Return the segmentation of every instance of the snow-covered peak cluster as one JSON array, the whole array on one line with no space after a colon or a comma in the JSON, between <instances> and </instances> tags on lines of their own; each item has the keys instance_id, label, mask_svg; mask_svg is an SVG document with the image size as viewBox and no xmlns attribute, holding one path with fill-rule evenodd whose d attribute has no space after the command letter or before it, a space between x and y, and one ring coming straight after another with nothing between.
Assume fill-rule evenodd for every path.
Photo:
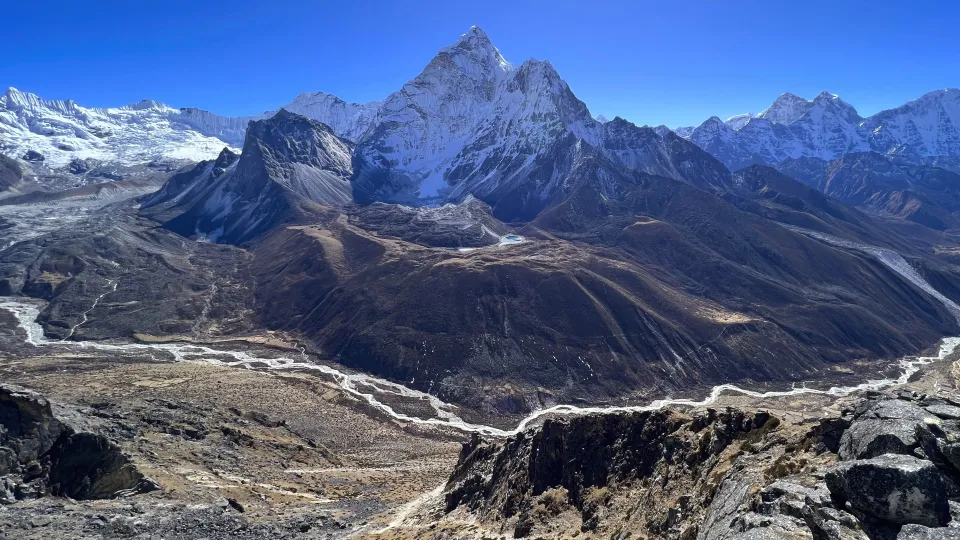
<instances>
[{"instance_id":1,"label":"snow-covered peak cluster","mask_svg":"<svg viewBox=\"0 0 960 540\"><path fill-rule=\"evenodd\" d=\"M452 44L441 49L420 74L381 101L360 104L348 102L325 92L303 93L281 109L324 123L340 138L353 143L357 192L368 199L411 202L497 192L502 185L519 183L552 152L572 141L581 141L615 164L629 169L685 179L699 167L679 162L677 156L693 156L667 127L640 128L621 119L594 118L549 62L530 59L517 66L507 61L481 28L473 27ZM700 126L674 130L733 169L754 163L776 164L787 158L814 157L828 160L848 152L873 151L916 159L933 156L960 156L960 90L934 91L901 107L866 118L834 94L825 91L810 100L786 92L760 113L736 115L724 121L714 116ZM246 117L225 117L195 108L176 109L149 99L118 108L85 108L72 101L53 101L11 88L0 99L0 152L18 158L42 159L51 168L62 168L79 158L130 165L161 159L203 160L215 158L224 147L241 148L249 123L273 117L280 109Z\"/></svg>"},{"instance_id":2,"label":"snow-covered peak cluster","mask_svg":"<svg viewBox=\"0 0 960 540\"><path fill-rule=\"evenodd\" d=\"M557 150L579 140L625 168L680 178L697 166L683 167L673 161L664 136L651 129L641 128L622 120L606 122L593 118L585 104L577 98L550 62L530 59L517 66L507 62L482 31L475 27L454 44L441 50L419 75L382 102L368 131L357 140L356 194L362 200L384 200L398 202L460 199L469 195L489 198L510 186L522 184L544 164L568 157L556 155ZM552 190L563 188L557 183L552 183L527 199L552 197ZM562 176L570 163L560 164L549 174Z\"/></svg>"},{"instance_id":3,"label":"snow-covered peak cluster","mask_svg":"<svg viewBox=\"0 0 960 540\"><path fill-rule=\"evenodd\" d=\"M868 118L861 117L854 107L832 93L823 91L810 101L788 92L777 98L771 106L756 115L748 114L733 116L720 126L716 117L710 118L696 128L679 128L676 132L714 155L732 169L757 163L775 165L786 159L809 157L830 160L847 153L873 151L917 162L929 158L960 156L960 90L948 89L931 92L898 108L880 112Z\"/></svg>"}]
</instances>

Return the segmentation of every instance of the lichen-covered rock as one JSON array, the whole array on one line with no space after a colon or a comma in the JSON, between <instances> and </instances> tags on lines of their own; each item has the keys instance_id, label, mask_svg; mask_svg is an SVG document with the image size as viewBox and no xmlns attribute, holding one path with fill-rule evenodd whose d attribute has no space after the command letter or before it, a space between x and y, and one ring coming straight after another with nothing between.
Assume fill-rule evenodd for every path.
<instances>
[{"instance_id":1,"label":"lichen-covered rock","mask_svg":"<svg viewBox=\"0 0 960 540\"><path fill-rule=\"evenodd\" d=\"M913 524L909 524L902 527L897 537L897 540L960 540L960 528L946 528L942 527L934 528Z\"/></svg>"},{"instance_id":2,"label":"lichen-covered rock","mask_svg":"<svg viewBox=\"0 0 960 540\"><path fill-rule=\"evenodd\" d=\"M853 515L843 510L839 510L833 507L829 491L824 485L804 486L789 481L779 480L765 487L759 494L760 502L756 509L758 513L767 516L784 516L792 518L795 525L792 538L805 538L807 534L818 539L843 540L864 540L868 538Z\"/></svg>"},{"instance_id":3,"label":"lichen-covered rock","mask_svg":"<svg viewBox=\"0 0 960 540\"><path fill-rule=\"evenodd\" d=\"M932 462L904 455L886 454L875 458L843 462L825 475L826 484L835 500L844 503L848 503L852 508L869 516L892 523L903 524L913 523L931 526L944 526L949 520L949 505L941 473Z\"/></svg>"}]
</instances>

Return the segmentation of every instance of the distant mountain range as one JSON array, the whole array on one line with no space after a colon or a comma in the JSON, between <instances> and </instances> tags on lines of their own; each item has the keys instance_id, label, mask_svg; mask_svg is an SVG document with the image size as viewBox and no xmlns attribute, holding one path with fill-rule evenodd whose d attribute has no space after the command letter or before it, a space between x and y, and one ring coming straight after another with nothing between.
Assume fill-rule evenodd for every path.
<instances>
[{"instance_id":1,"label":"distant mountain range","mask_svg":"<svg viewBox=\"0 0 960 540\"><path fill-rule=\"evenodd\" d=\"M783 94L769 107L758 114L737 115L725 121L713 116L697 127L680 128L675 131L717 157L729 168L735 169L754 164L776 165L787 159L812 158L831 160L847 153L875 152L902 162L913 164L931 164L957 169L960 164L960 89L945 89L930 92L897 108L886 110L866 118L861 117L854 108L839 97L824 91L809 101L790 93Z\"/></svg>"}]
</instances>

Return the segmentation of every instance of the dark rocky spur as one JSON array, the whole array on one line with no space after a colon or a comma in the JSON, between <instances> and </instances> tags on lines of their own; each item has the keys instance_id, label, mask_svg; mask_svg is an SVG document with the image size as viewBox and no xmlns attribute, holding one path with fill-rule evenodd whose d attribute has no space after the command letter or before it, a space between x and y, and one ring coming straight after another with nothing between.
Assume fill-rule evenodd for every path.
<instances>
[{"instance_id":1,"label":"dark rocky spur","mask_svg":"<svg viewBox=\"0 0 960 540\"><path fill-rule=\"evenodd\" d=\"M62 418L55 415L50 402L38 394L16 386L0 384L0 503L4 504L51 495L63 496L78 500L111 498L155 490L157 485L141 473L116 444L103 436L84 429L82 417L74 411L64 410L71 418Z\"/></svg>"}]
</instances>

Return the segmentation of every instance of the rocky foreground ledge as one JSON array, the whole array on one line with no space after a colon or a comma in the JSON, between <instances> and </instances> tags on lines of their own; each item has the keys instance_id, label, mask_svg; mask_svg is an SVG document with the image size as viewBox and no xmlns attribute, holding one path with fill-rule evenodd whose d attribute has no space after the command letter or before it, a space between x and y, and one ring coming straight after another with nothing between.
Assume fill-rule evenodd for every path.
<instances>
[{"instance_id":1,"label":"rocky foreground ledge","mask_svg":"<svg viewBox=\"0 0 960 540\"><path fill-rule=\"evenodd\" d=\"M521 537L573 537L693 539L899 539L960 539L960 400L902 392L870 394L840 417L791 425L766 412L745 412L734 409L697 411L689 414L666 410L625 415L598 415L546 422L541 428L503 441L489 442L476 438L464 445L456 469L445 489L444 512L426 536L494 534Z\"/></svg>"},{"instance_id":2,"label":"rocky foreground ledge","mask_svg":"<svg viewBox=\"0 0 960 540\"><path fill-rule=\"evenodd\" d=\"M102 436L85 430L82 426L82 418L65 418L55 416L49 401L36 393L13 385L0 384L0 504L8 504L49 495L68 497L77 500L114 498L158 489L156 484L144 476L113 442Z\"/></svg>"}]
</instances>

